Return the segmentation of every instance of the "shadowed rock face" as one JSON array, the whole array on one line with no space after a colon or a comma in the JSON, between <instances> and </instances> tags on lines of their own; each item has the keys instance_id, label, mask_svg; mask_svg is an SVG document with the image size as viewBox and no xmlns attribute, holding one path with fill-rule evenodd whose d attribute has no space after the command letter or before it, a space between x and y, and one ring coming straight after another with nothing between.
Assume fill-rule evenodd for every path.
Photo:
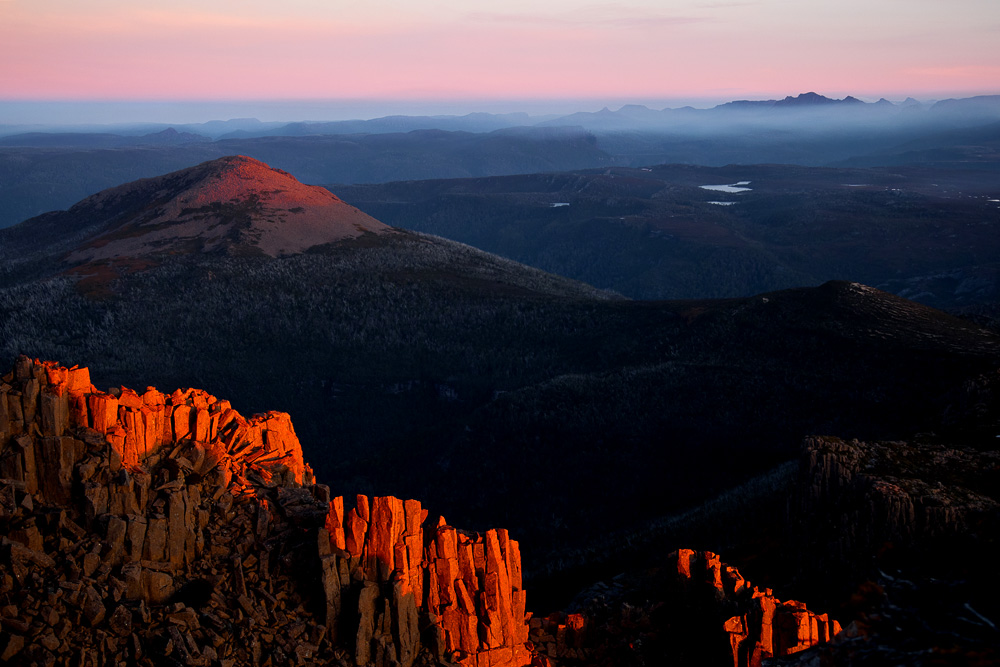
<instances>
[{"instance_id":1,"label":"shadowed rock face","mask_svg":"<svg viewBox=\"0 0 1000 667\"><path fill-rule=\"evenodd\" d=\"M802 590L811 600L820 595L818 583L831 590L852 591L842 606L852 642L823 651L823 664L878 664L913 665L938 664L925 656L948 656L946 664L996 664L1000 655L1000 635L995 620L1000 612L998 588L993 577L981 575L983 563L996 563L1000 552L1000 451L959 446L946 435L922 434L908 441L865 441L824 436L806 438L801 454L798 490L789 503L791 539L785 544L789 552L798 553L798 578L816 588ZM968 387L978 409L965 417L969 422L995 425L996 412L989 389L996 386L996 374L980 379ZM851 654L864 655L864 660L852 661Z\"/></svg>"}]
</instances>

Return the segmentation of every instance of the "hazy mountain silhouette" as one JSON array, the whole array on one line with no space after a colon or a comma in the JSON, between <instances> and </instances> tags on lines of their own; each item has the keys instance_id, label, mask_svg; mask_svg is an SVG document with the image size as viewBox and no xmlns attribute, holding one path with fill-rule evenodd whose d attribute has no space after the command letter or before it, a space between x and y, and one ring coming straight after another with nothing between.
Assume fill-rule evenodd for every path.
<instances>
[{"instance_id":1,"label":"hazy mountain silhouette","mask_svg":"<svg viewBox=\"0 0 1000 667\"><path fill-rule=\"evenodd\" d=\"M211 142L209 138L202 135L188 132L178 132L173 126L159 131L136 136L107 133L53 132L34 132L0 137L0 146L7 147L56 148L102 148L106 149L145 146L168 146Z\"/></svg>"},{"instance_id":2,"label":"hazy mountain silhouette","mask_svg":"<svg viewBox=\"0 0 1000 667\"><path fill-rule=\"evenodd\" d=\"M0 138L0 227L70 205L102 189L233 154L246 154L288 171L307 183L364 183L519 174L612 166L638 167L672 163L712 165L776 163L821 166L848 161L856 165L924 164L940 168L998 169L995 150L971 150L966 143L950 143L913 154L897 147L962 130L983 134L972 146L990 141L990 127L1000 120L1000 110L991 97L944 101L930 109L913 99L897 105L885 101L861 103L851 96L837 101L812 92L779 100L733 102L710 109L681 108L656 110L640 105L543 118L517 114L469 114L465 116L395 116L361 121L274 123L245 119L172 126L116 126L95 128L95 132L33 132Z\"/></svg>"}]
</instances>

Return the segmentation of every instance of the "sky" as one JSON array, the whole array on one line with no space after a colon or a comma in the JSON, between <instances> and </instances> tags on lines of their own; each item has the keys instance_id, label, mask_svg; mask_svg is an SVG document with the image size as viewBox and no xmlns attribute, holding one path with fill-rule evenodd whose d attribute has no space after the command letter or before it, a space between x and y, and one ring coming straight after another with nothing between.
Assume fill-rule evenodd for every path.
<instances>
[{"instance_id":1,"label":"sky","mask_svg":"<svg viewBox=\"0 0 1000 667\"><path fill-rule=\"evenodd\" d=\"M568 0L419 0L170 0L0 0L0 123L52 101L82 103L80 109L96 109L110 102L124 114L148 115L195 102L216 110L233 101L250 101L280 116L289 100L312 100L301 118L365 117L458 102L468 110L511 110L512 101L544 111L539 102L648 102L711 103L736 99L766 99L813 91L833 97L937 99L1000 92L1000 0L637 0L591 3Z\"/></svg>"}]
</instances>

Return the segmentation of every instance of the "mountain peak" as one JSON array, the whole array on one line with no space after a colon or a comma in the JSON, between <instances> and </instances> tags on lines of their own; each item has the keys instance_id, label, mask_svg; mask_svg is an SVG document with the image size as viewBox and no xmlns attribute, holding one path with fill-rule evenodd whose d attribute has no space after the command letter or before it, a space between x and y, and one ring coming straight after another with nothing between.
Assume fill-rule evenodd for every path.
<instances>
[{"instance_id":1,"label":"mountain peak","mask_svg":"<svg viewBox=\"0 0 1000 667\"><path fill-rule=\"evenodd\" d=\"M77 204L66 215L96 226L100 231L70 253L67 258L71 263L219 251L237 254L261 254L275 257L300 253L311 247L358 236L367 232L382 233L387 226L342 201L324 188L302 184L290 174L247 156L228 156L159 177L141 180L101 192Z\"/></svg>"},{"instance_id":2,"label":"mountain peak","mask_svg":"<svg viewBox=\"0 0 1000 667\"><path fill-rule=\"evenodd\" d=\"M799 106L806 105L829 104L837 101L814 92L807 92L796 96L787 96L782 100L776 102L775 106Z\"/></svg>"}]
</instances>

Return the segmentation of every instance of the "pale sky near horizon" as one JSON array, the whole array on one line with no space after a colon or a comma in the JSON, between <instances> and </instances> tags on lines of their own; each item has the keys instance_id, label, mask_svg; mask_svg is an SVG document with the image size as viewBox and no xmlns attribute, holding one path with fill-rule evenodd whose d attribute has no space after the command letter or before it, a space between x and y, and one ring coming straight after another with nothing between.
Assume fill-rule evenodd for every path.
<instances>
[{"instance_id":1,"label":"pale sky near horizon","mask_svg":"<svg viewBox=\"0 0 1000 667\"><path fill-rule=\"evenodd\" d=\"M0 0L0 100L39 100L412 99L653 98L758 99L815 91L833 97L929 97L1000 93L1000 0L803 0L578 2L570 0L483 0L479 2L372 0L187 0L155 3L141 0Z\"/></svg>"}]
</instances>

